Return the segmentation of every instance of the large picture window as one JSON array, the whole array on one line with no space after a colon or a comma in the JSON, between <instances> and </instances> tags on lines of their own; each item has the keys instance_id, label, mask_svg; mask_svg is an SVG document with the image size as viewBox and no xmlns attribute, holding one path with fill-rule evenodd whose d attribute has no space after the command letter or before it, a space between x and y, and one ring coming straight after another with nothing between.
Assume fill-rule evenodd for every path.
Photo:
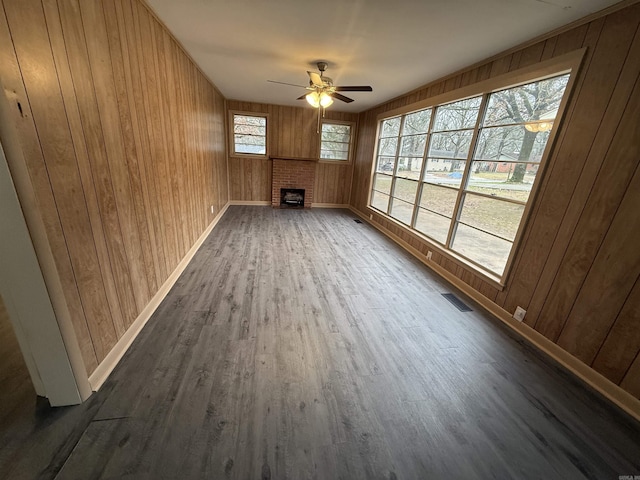
<instances>
[{"instance_id":1,"label":"large picture window","mask_svg":"<svg viewBox=\"0 0 640 480\"><path fill-rule=\"evenodd\" d=\"M370 206L425 236L495 277L503 279L533 186L543 164L543 156L569 80L567 73L504 89L478 95L380 120Z\"/></svg>"}]
</instances>

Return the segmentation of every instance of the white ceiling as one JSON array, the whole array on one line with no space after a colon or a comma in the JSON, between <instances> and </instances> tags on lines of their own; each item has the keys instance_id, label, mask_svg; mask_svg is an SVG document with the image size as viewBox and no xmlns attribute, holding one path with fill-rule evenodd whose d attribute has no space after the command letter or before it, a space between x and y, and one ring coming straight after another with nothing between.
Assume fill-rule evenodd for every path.
<instances>
[{"instance_id":1,"label":"white ceiling","mask_svg":"<svg viewBox=\"0 0 640 480\"><path fill-rule=\"evenodd\" d=\"M616 3L615 0L284 0L146 0L151 7L226 98L265 103L304 106L304 102L295 100L305 89L267 83L271 80L305 85L309 82L305 70L315 70L317 60L328 61L329 67L326 73L338 85L372 85L373 93L345 93L356 100L351 105L336 101L332 109L355 112L364 110L528 40Z\"/></svg>"}]
</instances>

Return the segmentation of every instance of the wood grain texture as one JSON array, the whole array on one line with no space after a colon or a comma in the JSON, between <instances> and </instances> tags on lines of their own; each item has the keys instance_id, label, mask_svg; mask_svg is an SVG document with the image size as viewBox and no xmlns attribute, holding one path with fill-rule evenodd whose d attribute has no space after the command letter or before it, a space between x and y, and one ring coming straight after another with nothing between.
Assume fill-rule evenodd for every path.
<instances>
[{"instance_id":1,"label":"wood grain texture","mask_svg":"<svg viewBox=\"0 0 640 480\"><path fill-rule=\"evenodd\" d=\"M555 255L549 258L549 263L537 267L533 272L538 273L542 267L555 271L555 279L548 281L546 275L537 289L542 291L536 299L545 298L535 328L553 341L557 340L583 281L623 195L638 164L637 147L633 147L637 130L633 125L638 110L638 88L632 89L640 73L640 61L634 56L628 57L629 48L621 48L618 42L624 40L620 23L629 18L625 16L614 21L607 19L589 67L591 81L583 84L580 94L592 99L582 103L582 108L574 110L571 120L557 154L570 157L572 162L563 162L564 171L554 171L558 178L565 175L566 181L547 186L547 190L564 189L564 196L556 195L557 208L565 214L555 239L555 246L546 246L549 251L553 250ZM591 122L586 122L583 115L595 115L608 121L602 123L598 131ZM640 15L633 22L628 42L632 41L640 20ZM574 139L590 131L593 142ZM634 52L640 55L640 37ZM627 58L630 68L624 73L623 67ZM605 53L610 49L615 49L617 56ZM535 221L541 225L545 219L541 216ZM573 170L577 162L582 172ZM611 75L603 76L602 71L609 71ZM532 230L532 240L538 237ZM554 201L547 195L547 203ZM612 97L618 91L621 95Z\"/></svg>"},{"instance_id":2,"label":"wood grain texture","mask_svg":"<svg viewBox=\"0 0 640 480\"><path fill-rule=\"evenodd\" d=\"M317 110L301 107L293 107L229 100L227 104L227 111L268 114L268 149L270 157L291 158L319 158L319 137L316 132L317 122ZM269 159L254 157L229 156L229 181L231 189L230 198L237 201L271 201L271 189L272 165ZM332 204L347 204L350 196L353 163L337 165L318 164L313 202ZM339 112L328 109L326 113L326 119L356 122L357 133L357 114Z\"/></svg>"},{"instance_id":3,"label":"wood grain texture","mask_svg":"<svg viewBox=\"0 0 640 480\"><path fill-rule=\"evenodd\" d=\"M68 59L66 47L62 33L62 26L59 11L55 3L50 2L43 4L47 26L52 34L50 35L51 47L56 64L61 89L79 169L83 184L90 185L95 185L87 145L83 130L81 114L76 101L76 92ZM93 236L98 256L110 310L117 335L122 335L126 329L123 313L124 308L118 297L117 285L114 278L114 272L110 265L114 244L107 241L100 215L100 209L104 207L94 189L87 189L85 192ZM121 233L118 229L113 232L116 238Z\"/></svg>"},{"instance_id":4,"label":"wood grain texture","mask_svg":"<svg viewBox=\"0 0 640 480\"><path fill-rule=\"evenodd\" d=\"M85 316L92 319L88 324L92 344L98 359L103 358L117 340L115 327L111 319L90 225L87 208L73 143L69 129L66 112L58 82L49 80L57 77L56 68L52 54L42 4L37 0L29 0L25 2L6 2L5 10L22 75L55 199L57 209L65 232L73 231L73 235L65 236ZM11 25L20 25L19 31L11 30Z\"/></svg>"},{"instance_id":5,"label":"wood grain texture","mask_svg":"<svg viewBox=\"0 0 640 480\"><path fill-rule=\"evenodd\" d=\"M600 165L617 127L630 91L628 87L617 90L606 109L604 120L596 131L584 122L584 115L589 113L589 96L597 95L603 79L598 77L599 63L607 61L605 53L590 49L583 63L583 69L593 69L594 75L582 75L574 93L584 99L574 103L567 116L567 129L562 132L556 151L550 159L554 178L544 185L543 201L537 203L534 218L527 241L531 244L521 252L530 252L527 259L522 253L518 258L519 264L518 269L529 273L514 280L514 288L502 295L500 301L505 308L513 308L517 304L528 304L528 316L526 323L533 326L540 322L538 329L543 332L546 318L540 315L558 268L566 253L566 244L573 235L582 210L592 189L594 179L600 170ZM602 19L589 25L587 31L588 42L596 42L606 21ZM593 141L576 144L576 138L583 127L593 131ZM554 198L546 193L558 189L565 193L557 196L557 206L553 204ZM556 230L547 230L550 224L558 224L557 216L561 213L565 216ZM576 160L571 162L561 162L556 166L556 160L567 155ZM539 259L546 258L545 262L533 260L530 255L540 255ZM545 238L543 242L531 243L537 238ZM530 285L536 284L532 296ZM598 108L603 108L603 102L598 102Z\"/></svg>"},{"instance_id":6,"label":"wood grain texture","mask_svg":"<svg viewBox=\"0 0 640 480\"><path fill-rule=\"evenodd\" d=\"M572 145L581 125L585 124L584 113L589 108L588 97L598 94L597 86L604 76L611 84L616 80L596 73L602 70L594 70L595 75L578 75L572 94L577 100L567 105L564 123L566 127L559 130L555 149L550 154L547 162L546 173L548 181L542 182L536 201L532 206L529 224L520 242L524 247L519 249L514 259L512 270L519 273L512 276L511 287L500 292L497 298L497 304L512 312L517 306L526 304L531 313L526 319L526 323L532 326L537 322L539 310L536 303L527 297L534 285L548 285L552 280L544 281L543 277L551 268L539 273L551 256L564 253L550 247L564 225L561 220L584 164L584 156L588 153L590 145ZM605 19L601 19L584 27L585 34L579 33L575 35L564 32L572 42L579 40L584 43L585 35L590 39L588 45L596 45ZM588 71L595 54L593 48L588 47L581 67L581 71ZM582 160L569 162L565 161L557 162L563 145L567 145L569 151L563 154ZM596 127L591 123L585 126L593 133ZM568 144L565 144L565 136L569 138ZM556 195L549 195L552 191L557 191ZM577 202L574 207L583 205ZM599 101L598 105L602 106L603 102ZM585 45L580 43L576 48ZM564 49L557 50L566 53Z\"/></svg>"},{"instance_id":7,"label":"wood grain texture","mask_svg":"<svg viewBox=\"0 0 640 480\"><path fill-rule=\"evenodd\" d=\"M60 278L67 305L86 367L91 372L97 365L96 354L83 308L68 248L64 238L62 222L54 198L54 194L35 126L25 86L14 49L1 47L0 75L6 93L16 98L9 98L10 104L14 106L11 110L29 174L34 190L38 192L36 199L48 237L56 267L60 273ZM4 10L0 8L0 44L4 46L13 45Z\"/></svg>"},{"instance_id":8,"label":"wood grain texture","mask_svg":"<svg viewBox=\"0 0 640 480\"><path fill-rule=\"evenodd\" d=\"M90 63L84 42L84 34L77 2L66 2L58 8L52 4L46 10L49 16L48 24L57 25L54 17L59 10L60 31L56 33L56 43L62 43L68 56L71 79L64 78L68 110L79 112L80 121L73 118L71 133L80 148L79 161L85 184L94 188L87 188L88 196L95 196L98 203L98 212L94 212L94 235L100 236L100 226L110 235L102 235L106 244L108 257L103 259L104 269L111 272L114 279L116 294L115 299L110 292L110 305L114 303L114 320L119 308L122 312L123 320L120 330L124 331L136 314L136 308L132 285L128 275L128 264L121 227L118 216L114 189L111 181L104 136L100 124L96 93L91 83L85 80L91 77ZM86 162L84 152L81 147L80 142L86 143ZM62 36L63 26L67 36ZM61 64L64 57L61 53ZM69 113L70 118L75 117Z\"/></svg>"},{"instance_id":9,"label":"wood grain texture","mask_svg":"<svg viewBox=\"0 0 640 480\"><path fill-rule=\"evenodd\" d=\"M7 478L194 478L362 479L483 478L563 479L616 478L619 472L636 472L640 467L637 451L640 447L640 426L510 335L503 325L469 302L473 312L461 313L440 294L451 292L451 286L367 224L356 224L348 211L324 209L294 210L231 206L102 389L81 406L65 409L42 410L37 416L24 409L15 428L7 429L0 457L0 475Z\"/></svg>"},{"instance_id":10,"label":"wood grain texture","mask_svg":"<svg viewBox=\"0 0 640 480\"><path fill-rule=\"evenodd\" d=\"M87 50L95 90L99 116L98 120L103 132L110 174L115 195L116 206L122 231L125 254L137 311L141 311L150 298L142 248L140 230L146 228L146 222L139 226L135 213L135 203L132 197L132 177L128 169L128 165L135 167L135 156L127 157L125 153L126 146L132 151L136 148L132 145L125 145L123 130L130 125L126 98L120 98L116 91L114 75L118 73L122 74L122 66L116 73L112 57L119 57L120 52L119 45L113 45L116 55L111 54L102 4L97 2L80 2L81 20L85 34ZM119 110L127 113L120 117ZM120 94L125 93L122 88Z\"/></svg>"},{"instance_id":11,"label":"wood grain texture","mask_svg":"<svg viewBox=\"0 0 640 480\"><path fill-rule=\"evenodd\" d=\"M314 203L337 204L343 204L345 205L349 203L349 197L351 181L352 164L334 164L324 162L316 164L316 172L314 194Z\"/></svg>"},{"instance_id":12,"label":"wood grain texture","mask_svg":"<svg viewBox=\"0 0 640 480\"><path fill-rule=\"evenodd\" d=\"M540 42L536 44L522 50L519 59L517 63L512 65L512 70L525 67L536 63L540 62L545 48L545 42Z\"/></svg>"},{"instance_id":13,"label":"wood grain texture","mask_svg":"<svg viewBox=\"0 0 640 480\"><path fill-rule=\"evenodd\" d=\"M266 201L271 202L272 190L272 161L271 159L230 157L229 162L229 179L231 194L231 200L248 201Z\"/></svg>"},{"instance_id":14,"label":"wood grain texture","mask_svg":"<svg viewBox=\"0 0 640 480\"><path fill-rule=\"evenodd\" d=\"M634 235L637 215L628 210L620 210L622 199L631 195L631 179L638 166L637 101L637 84L640 73L640 4L634 3L625 8L503 56L459 74L461 86L493 76L586 47L587 51L545 172L505 288L498 292L491 284L459 270L469 268L440 256L433 256L436 262L509 312L520 306L528 310L525 322L554 341L562 337L561 346L598 369L615 383L631 385L627 371L637 352L633 337L624 343L632 350L618 355L611 332L617 339L623 331L639 327L634 316L629 317L634 299L629 293L639 274L633 251L614 246L610 230L616 217L616 234L621 240ZM376 118L379 114L439 94L456 82L448 78L434 83L360 115L358 145L352 185L351 205L366 215L375 138ZM408 242L415 241L415 236L374 212L373 220ZM621 287L608 302L602 295L612 284ZM617 266L611 272L605 268L605 261ZM606 283L596 272L608 272ZM606 238L610 238L606 251L602 250ZM421 241L420 252L427 245Z\"/></svg>"},{"instance_id":15,"label":"wood grain texture","mask_svg":"<svg viewBox=\"0 0 640 480\"><path fill-rule=\"evenodd\" d=\"M142 149L141 144L134 131L136 111L132 106L133 89L127 60L128 51L126 43L126 33L124 29L123 20L119 26L115 2L104 3L104 18L111 55L111 63L113 67L113 81L118 103L122 107L117 110L122 138L123 158L130 189L130 201L132 208L129 212L129 222L133 221L138 225L139 235L133 255L140 255L138 262L138 275L144 278L143 290L141 294L142 304L146 305L149 295L160 287L156 280L156 271L150 250L142 247L151 243L149 225L145 218L146 208L140 173L138 153Z\"/></svg>"},{"instance_id":16,"label":"wood grain texture","mask_svg":"<svg viewBox=\"0 0 640 480\"><path fill-rule=\"evenodd\" d=\"M620 383L640 351L640 315L640 277L625 302L598 353L592 365L594 369L610 379L615 383Z\"/></svg>"},{"instance_id":17,"label":"wood grain texture","mask_svg":"<svg viewBox=\"0 0 640 480\"><path fill-rule=\"evenodd\" d=\"M636 173L628 186L627 193L622 200L586 276L558 339L558 345L582 360L587 364L591 364L624 305L637 279L640 268L640 249L637 242L640 237L640 217L637 210L640 203L640 168L636 168ZM640 155L640 150L634 156Z\"/></svg>"},{"instance_id":18,"label":"wood grain texture","mask_svg":"<svg viewBox=\"0 0 640 480\"><path fill-rule=\"evenodd\" d=\"M3 0L0 19L3 62L0 73L16 108L15 120L28 167L89 375L140 313L228 199L224 121L224 99L195 66L141 1L93 0L26 1Z\"/></svg>"},{"instance_id":19,"label":"wood grain texture","mask_svg":"<svg viewBox=\"0 0 640 480\"><path fill-rule=\"evenodd\" d=\"M621 387L636 397L640 397L640 355L637 355L634 361L626 373L621 383L620 382Z\"/></svg>"}]
</instances>

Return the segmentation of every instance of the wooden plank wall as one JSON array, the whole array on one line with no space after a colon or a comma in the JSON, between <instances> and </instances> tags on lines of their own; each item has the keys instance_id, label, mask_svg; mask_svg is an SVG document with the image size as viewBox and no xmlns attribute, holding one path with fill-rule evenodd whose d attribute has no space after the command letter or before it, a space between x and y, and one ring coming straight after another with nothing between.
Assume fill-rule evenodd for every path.
<instances>
[{"instance_id":1,"label":"wooden plank wall","mask_svg":"<svg viewBox=\"0 0 640 480\"><path fill-rule=\"evenodd\" d=\"M1 0L0 19L0 77L13 110L17 131L84 359L89 375L93 372L171 274L194 243L228 201L225 137L225 100L140 0Z\"/></svg>"},{"instance_id":2,"label":"wooden plank wall","mask_svg":"<svg viewBox=\"0 0 640 480\"><path fill-rule=\"evenodd\" d=\"M310 108L263 104L230 100L227 104L228 111L236 111L268 114L268 152L271 157L288 158L286 157L319 158L319 137L316 132L317 122L317 110ZM248 201L271 202L271 178L272 162L268 159L235 156L229 155L229 166L231 200ZM314 203L339 204L348 204L349 200L353 164L333 164L324 162L317 164ZM326 118L331 119L357 122L358 115L327 109Z\"/></svg>"},{"instance_id":3,"label":"wooden plank wall","mask_svg":"<svg viewBox=\"0 0 640 480\"><path fill-rule=\"evenodd\" d=\"M637 210L640 205L640 131L637 126L640 115L640 3L628 7L449 77L361 114L359 140L352 190L352 205L368 217L367 204L378 114L585 47L587 52L553 150L506 287L501 292L467 268L435 252L433 260L510 313L519 305L527 310L526 323L627 391L640 399L640 247L640 217ZM434 247L395 224L374 213L373 220L423 253Z\"/></svg>"}]
</instances>

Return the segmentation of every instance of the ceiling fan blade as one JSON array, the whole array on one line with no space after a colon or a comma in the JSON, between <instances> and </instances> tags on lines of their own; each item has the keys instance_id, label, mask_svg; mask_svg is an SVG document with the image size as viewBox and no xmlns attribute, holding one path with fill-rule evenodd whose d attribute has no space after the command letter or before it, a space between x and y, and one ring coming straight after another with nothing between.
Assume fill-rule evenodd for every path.
<instances>
[{"instance_id":1,"label":"ceiling fan blade","mask_svg":"<svg viewBox=\"0 0 640 480\"><path fill-rule=\"evenodd\" d=\"M313 85L320 87L324 85L321 77L318 73L309 71L307 71L308 74Z\"/></svg>"},{"instance_id":2,"label":"ceiling fan blade","mask_svg":"<svg viewBox=\"0 0 640 480\"><path fill-rule=\"evenodd\" d=\"M267 80L267 82L292 86L304 88L308 88L306 86L294 84L283 82L277 81Z\"/></svg>"},{"instance_id":3,"label":"ceiling fan blade","mask_svg":"<svg viewBox=\"0 0 640 480\"><path fill-rule=\"evenodd\" d=\"M372 92L372 87L370 86L336 86L334 91L348 91L359 92L357 91L364 92Z\"/></svg>"},{"instance_id":4,"label":"ceiling fan blade","mask_svg":"<svg viewBox=\"0 0 640 480\"><path fill-rule=\"evenodd\" d=\"M295 100L301 100L305 99L305 98L307 94L304 94L302 95Z\"/></svg>"},{"instance_id":5,"label":"ceiling fan blade","mask_svg":"<svg viewBox=\"0 0 640 480\"><path fill-rule=\"evenodd\" d=\"M331 96L336 99L340 100L344 102L349 103L353 102L354 100L350 98L340 94L334 92Z\"/></svg>"}]
</instances>

